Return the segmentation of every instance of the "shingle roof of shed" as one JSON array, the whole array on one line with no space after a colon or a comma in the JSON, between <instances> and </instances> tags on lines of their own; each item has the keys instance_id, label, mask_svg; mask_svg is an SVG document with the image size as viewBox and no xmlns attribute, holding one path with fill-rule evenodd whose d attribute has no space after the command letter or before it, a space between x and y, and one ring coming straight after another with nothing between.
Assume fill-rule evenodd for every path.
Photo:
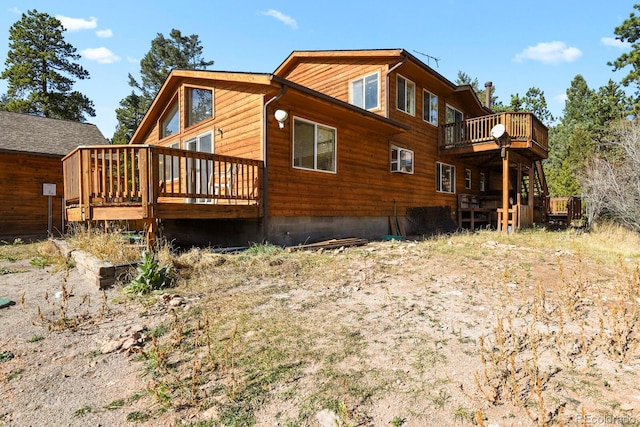
<instances>
[{"instance_id":1,"label":"shingle roof of shed","mask_svg":"<svg viewBox=\"0 0 640 427\"><path fill-rule=\"evenodd\" d=\"M108 143L96 125L71 121L47 118L25 114L4 111L0 111L0 150L6 150L64 156L80 145L102 145Z\"/></svg>"}]
</instances>

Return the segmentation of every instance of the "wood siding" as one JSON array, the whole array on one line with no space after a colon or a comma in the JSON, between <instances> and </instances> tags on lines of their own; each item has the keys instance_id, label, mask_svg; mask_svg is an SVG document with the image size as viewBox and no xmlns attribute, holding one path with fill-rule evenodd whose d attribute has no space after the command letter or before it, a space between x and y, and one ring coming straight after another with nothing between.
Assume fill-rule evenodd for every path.
<instances>
[{"instance_id":1,"label":"wood siding","mask_svg":"<svg viewBox=\"0 0 640 427\"><path fill-rule=\"evenodd\" d=\"M204 82L200 79L185 79L175 90L171 99L179 104L179 115L180 119L179 132L164 138L159 138L160 121L164 115L154 118L147 118L156 122L148 134L143 140L135 142L153 145L169 146L175 143L180 142L180 148L185 149L185 141L211 131L214 147L214 153L223 155L240 157L255 160L262 160L262 141L263 115L262 107L264 95L272 90L263 86L229 82L212 81ZM213 117L185 128L187 113L186 93L189 87L211 89L213 93ZM165 111L169 108L171 104L167 104ZM217 131L222 128L222 132Z\"/></svg>"},{"instance_id":2,"label":"wood siding","mask_svg":"<svg viewBox=\"0 0 640 427\"><path fill-rule=\"evenodd\" d=\"M46 236L48 225L48 197L43 195L43 183L49 183L56 184L57 195L52 198L52 225L54 233L58 234L63 231L61 222L62 212L63 178L61 157L31 154L0 152L0 238L7 239L15 237L36 236Z\"/></svg>"}]
</instances>

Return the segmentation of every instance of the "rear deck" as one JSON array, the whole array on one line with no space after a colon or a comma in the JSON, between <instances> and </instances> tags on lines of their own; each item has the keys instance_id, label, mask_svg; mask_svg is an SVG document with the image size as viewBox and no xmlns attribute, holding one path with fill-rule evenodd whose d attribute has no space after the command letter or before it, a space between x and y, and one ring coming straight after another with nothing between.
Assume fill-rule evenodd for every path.
<instances>
[{"instance_id":1,"label":"rear deck","mask_svg":"<svg viewBox=\"0 0 640 427\"><path fill-rule=\"evenodd\" d=\"M223 219L260 218L263 214L261 206L263 163L259 161L199 152L148 145L80 146L63 159L65 215L67 221L122 220L142 220L150 222L157 219Z\"/></svg>"}]
</instances>

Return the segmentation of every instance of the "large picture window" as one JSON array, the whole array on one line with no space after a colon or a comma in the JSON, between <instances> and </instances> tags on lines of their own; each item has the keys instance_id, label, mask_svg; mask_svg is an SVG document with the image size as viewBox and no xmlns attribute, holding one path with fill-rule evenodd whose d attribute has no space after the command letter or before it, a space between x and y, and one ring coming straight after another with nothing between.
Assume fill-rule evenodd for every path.
<instances>
[{"instance_id":1,"label":"large picture window","mask_svg":"<svg viewBox=\"0 0 640 427\"><path fill-rule=\"evenodd\" d=\"M293 166L296 168L330 172L336 172L336 129L331 127L312 122L298 118L294 118L293 141Z\"/></svg>"},{"instance_id":2,"label":"large picture window","mask_svg":"<svg viewBox=\"0 0 640 427\"><path fill-rule=\"evenodd\" d=\"M374 73L352 81L350 89L350 103L366 110L371 110L379 108L379 73Z\"/></svg>"},{"instance_id":3,"label":"large picture window","mask_svg":"<svg viewBox=\"0 0 640 427\"><path fill-rule=\"evenodd\" d=\"M413 174L414 168L413 170L414 153L413 151L392 145L390 152L390 167L392 172L397 172L402 173Z\"/></svg>"},{"instance_id":4,"label":"large picture window","mask_svg":"<svg viewBox=\"0 0 640 427\"><path fill-rule=\"evenodd\" d=\"M451 193L455 193L455 166L454 166L438 162L436 164L436 189L438 192Z\"/></svg>"},{"instance_id":5,"label":"large picture window","mask_svg":"<svg viewBox=\"0 0 640 427\"><path fill-rule=\"evenodd\" d=\"M178 103L176 100L170 107L165 114L160 123L160 138L164 138L179 132L179 122L178 107Z\"/></svg>"},{"instance_id":6,"label":"large picture window","mask_svg":"<svg viewBox=\"0 0 640 427\"><path fill-rule=\"evenodd\" d=\"M397 75L397 109L413 116L415 115L415 83L407 79L400 75Z\"/></svg>"},{"instance_id":7,"label":"large picture window","mask_svg":"<svg viewBox=\"0 0 640 427\"><path fill-rule=\"evenodd\" d=\"M423 120L435 126L439 125L438 124L438 97L424 89L423 94Z\"/></svg>"},{"instance_id":8,"label":"large picture window","mask_svg":"<svg viewBox=\"0 0 640 427\"><path fill-rule=\"evenodd\" d=\"M213 94L212 90L205 89L189 88L187 91L189 108L188 113L187 126L190 126L207 119L213 117Z\"/></svg>"}]
</instances>

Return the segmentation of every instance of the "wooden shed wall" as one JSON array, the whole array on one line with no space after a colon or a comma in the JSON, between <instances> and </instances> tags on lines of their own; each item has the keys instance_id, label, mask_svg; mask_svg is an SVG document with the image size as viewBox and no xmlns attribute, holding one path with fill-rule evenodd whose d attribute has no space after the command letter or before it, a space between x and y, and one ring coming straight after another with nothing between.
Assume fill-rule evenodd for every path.
<instances>
[{"instance_id":1,"label":"wooden shed wall","mask_svg":"<svg viewBox=\"0 0 640 427\"><path fill-rule=\"evenodd\" d=\"M52 198L52 210L53 216L52 223L54 234L62 233L62 209L63 177L61 156L45 156L34 154L0 152L0 238L4 239L17 237L46 236L48 225L48 197L43 195L43 183L49 183L56 184L57 195Z\"/></svg>"},{"instance_id":2,"label":"wooden shed wall","mask_svg":"<svg viewBox=\"0 0 640 427\"><path fill-rule=\"evenodd\" d=\"M155 123L152 129L144 140L145 144L157 144L165 146L180 142L180 148L185 149L184 142L192 138L207 132L212 132L215 153L220 154L258 160L262 159L263 98L269 90L263 86L213 81L204 83L200 80L191 80L187 79L176 90L172 99L179 102L180 125L178 133L159 139L159 127L164 113L157 117L151 118ZM185 128L187 113L186 93L189 87L212 89L214 104L213 117ZM172 105L167 104L165 111ZM217 129L222 129L221 134Z\"/></svg>"}]
</instances>

